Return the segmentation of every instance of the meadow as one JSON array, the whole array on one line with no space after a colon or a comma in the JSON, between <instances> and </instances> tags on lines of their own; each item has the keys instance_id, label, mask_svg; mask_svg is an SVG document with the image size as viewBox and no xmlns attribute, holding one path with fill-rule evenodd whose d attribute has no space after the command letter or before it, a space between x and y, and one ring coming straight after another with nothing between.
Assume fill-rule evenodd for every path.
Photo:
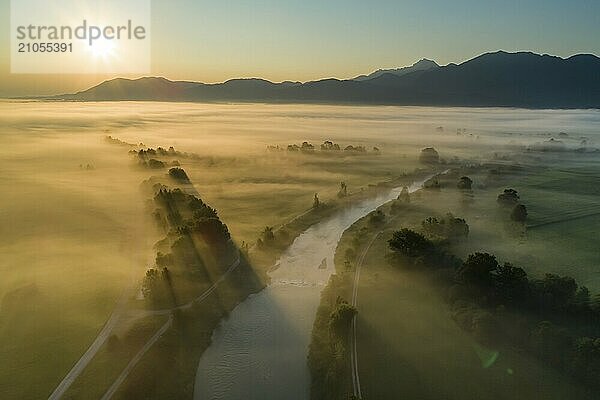
<instances>
[{"instance_id":1,"label":"meadow","mask_svg":"<svg viewBox=\"0 0 600 400\"><path fill-rule=\"evenodd\" d=\"M313 398L336 398L352 392L350 373L350 345L341 335L339 344L344 350L328 357L331 318L340 310L339 299L351 300L354 283L358 285L357 347L363 398L394 398L400 392L411 398L507 399L522 396L532 396L546 399L577 398L592 398L589 391L545 362L537 359L516 346L498 346L485 341L456 322L457 310L447 306L452 294L441 283L454 278L441 271L426 272L423 262L392 261L388 243L394 231L407 227L423 233L425 220L428 216L443 220L448 213L465 220L469 227L468 237L445 244L447 251L463 259L475 252L488 252L497 256L500 263L507 262L524 269L532 279L542 279L546 273L574 277L579 285L589 288L592 300L599 299L597 237L597 204L594 200L598 167L597 155L562 156L559 163L555 154L535 154L514 152L509 159L521 161L517 164L497 159L478 165L465 164L435 178L435 185L412 194L409 203L396 200L380 208L382 218L376 219L373 214L360 220L344 233L336 251L336 273L323 293L320 311L314 326L311 354L313 371L318 376L330 376L328 380L313 380ZM498 203L497 197L506 188L515 188L529 212L525 223L510 219L510 209ZM462 175L472 179L472 189L460 190L456 186ZM360 280L357 284L353 278L360 263ZM525 324L523 315L510 323ZM516 327L501 326L504 333ZM344 361L338 364L334 360L342 356ZM526 344L530 339L521 337Z\"/></svg>"},{"instance_id":2,"label":"meadow","mask_svg":"<svg viewBox=\"0 0 600 400\"><path fill-rule=\"evenodd\" d=\"M598 164L595 154L528 153L522 149L566 131L570 137L561 139L574 149L586 136L588 147L598 143L596 130L600 117L596 111L543 111L480 109L444 109L409 107L341 107L331 106L129 103L58 103L4 101L0 103L0 268L0 358L0 397L25 399L47 397L87 348L116 307L124 301L133 302L146 270L154 264L155 242L161 238L146 211L147 198L139 185L153 174L166 173L141 167L130 149L171 146L194 157L176 157L204 201L216 209L238 245L255 242L265 226L278 226L311 209L316 192L323 203L336 199L342 181L352 194L379 183L402 177L422 167L418 161L420 148L434 146L445 161L466 160L475 163L493 160L506 164L526 164L536 168L536 174L517 174L507 184L516 186L531 213L531 224L539 225L528 232L528 248L518 243L504 249L511 254L516 247L527 250L516 252L532 271L543 261L544 268L568 272L593 288L598 287L597 272L598 256L592 236L596 231L593 184L585 179L593 179ZM364 146L367 154L320 152L320 145L327 139L344 146ZM485 191L478 195L493 202L501 186L488 176ZM288 152L286 146L306 141L316 146L315 152ZM495 231L483 221L479 226L473 217L473 231ZM567 211L568 221L557 223L556 208ZM135 146L115 145L105 140L108 135ZM94 379L83 375L77 394ZM547 240L560 244L545 252ZM267 146L280 146L284 151L268 151ZM475 206L474 216L488 212ZM102 394L104 382L93 391ZM130 351L140 344L133 339ZM140 336L150 336L142 328Z\"/></svg>"}]
</instances>

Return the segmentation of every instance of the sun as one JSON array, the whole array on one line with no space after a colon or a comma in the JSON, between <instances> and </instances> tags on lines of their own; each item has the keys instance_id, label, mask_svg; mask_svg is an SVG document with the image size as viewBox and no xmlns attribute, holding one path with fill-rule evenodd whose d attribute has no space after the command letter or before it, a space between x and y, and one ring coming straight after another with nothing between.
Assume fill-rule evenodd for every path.
<instances>
[{"instance_id":1,"label":"sun","mask_svg":"<svg viewBox=\"0 0 600 400\"><path fill-rule=\"evenodd\" d=\"M91 53L92 57L106 61L115 55L115 51L116 45L114 40L109 40L102 38L94 41L88 48Z\"/></svg>"}]
</instances>

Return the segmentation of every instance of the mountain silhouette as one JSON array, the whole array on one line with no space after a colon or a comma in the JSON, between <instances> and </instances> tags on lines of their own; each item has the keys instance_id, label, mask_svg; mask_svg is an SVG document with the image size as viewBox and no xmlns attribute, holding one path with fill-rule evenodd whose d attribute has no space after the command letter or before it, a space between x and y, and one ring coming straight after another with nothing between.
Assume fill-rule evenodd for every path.
<instances>
[{"instance_id":1,"label":"mountain silhouette","mask_svg":"<svg viewBox=\"0 0 600 400\"><path fill-rule=\"evenodd\" d=\"M375 78L388 73L393 75L400 76L405 75L412 72L432 69L439 68L439 65L434 61L426 59L422 59L415 63L411 66L394 69L380 69L368 75L361 75L354 78L354 80L363 81Z\"/></svg>"},{"instance_id":2,"label":"mountain silhouette","mask_svg":"<svg viewBox=\"0 0 600 400\"><path fill-rule=\"evenodd\" d=\"M308 103L412 105L489 107L560 108L600 108L600 58L594 55L582 54L564 58L527 52L510 53L500 51L484 54L462 63L439 66L434 62L424 59L409 67L387 70L381 70L349 80L325 79L303 83L297 82L274 83L263 79L233 79L223 83L211 84L183 81L171 81L164 78L149 77L132 80L120 78L107 81L82 92L55 96L51 99L81 101L109 101L132 100L154 101Z\"/></svg>"}]
</instances>

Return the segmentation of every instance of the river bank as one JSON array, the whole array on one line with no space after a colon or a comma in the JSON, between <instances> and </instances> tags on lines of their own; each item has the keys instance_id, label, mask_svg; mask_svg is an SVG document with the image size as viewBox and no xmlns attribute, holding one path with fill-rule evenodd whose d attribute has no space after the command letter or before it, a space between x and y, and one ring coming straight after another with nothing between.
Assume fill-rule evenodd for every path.
<instances>
[{"instance_id":1,"label":"river bank","mask_svg":"<svg viewBox=\"0 0 600 400\"><path fill-rule=\"evenodd\" d=\"M402 187L392 189L388 187L378 192L375 197L368 197L341 209L330 217L312 226L298 236L278 260L279 267L270 274L270 284L263 290L239 305L215 331L211 345L202 356L198 368L194 393L195 399L235 399L239 398L254 399L274 398L305 399L310 396L310 375L306 361L313 322L319 302L320 293L334 271L334 252L341 234L357 220L373 211L379 206L398 196Z\"/></svg>"}]
</instances>

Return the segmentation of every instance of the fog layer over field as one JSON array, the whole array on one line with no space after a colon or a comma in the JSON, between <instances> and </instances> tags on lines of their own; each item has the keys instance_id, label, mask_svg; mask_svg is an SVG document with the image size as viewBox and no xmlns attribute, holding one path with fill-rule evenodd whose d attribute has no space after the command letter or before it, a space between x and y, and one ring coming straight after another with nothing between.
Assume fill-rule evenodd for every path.
<instances>
[{"instance_id":1,"label":"fog layer over field","mask_svg":"<svg viewBox=\"0 0 600 400\"><path fill-rule=\"evenodd\" d=\"M341 181L347 182L350 191L415 170L419 149L434 145L443 158L461 157L477 160L493 159L521 148L562 136L567 152L580 146L583 136L589 147L600 144L596 127L600 125L600 114L596 111L537 111L482 109L441 109L410 107L352 107L277 105L217 105L150 103L38 103L0 102L0 319L0 398L30 398L47 396L85 350L113 310L121 295L135 288L153 257L152 247L157 238L144 206L146 200L139 190L139 184L151 174L137 165L127 146L117 146L103 140L107 134L129 143L175 148L198 156L179 160L205 201L217 209L236 241L253 242L264 225L276 226L309 208L315 192L323 199L334 197ZM265 151L267 145L284 147L308 141L317 147L327 139L340 144L380 148L380 154L354 155L293 154ZM569 153L568 165L581 166L589 160Z\"/></svg>"}]
</instances>

